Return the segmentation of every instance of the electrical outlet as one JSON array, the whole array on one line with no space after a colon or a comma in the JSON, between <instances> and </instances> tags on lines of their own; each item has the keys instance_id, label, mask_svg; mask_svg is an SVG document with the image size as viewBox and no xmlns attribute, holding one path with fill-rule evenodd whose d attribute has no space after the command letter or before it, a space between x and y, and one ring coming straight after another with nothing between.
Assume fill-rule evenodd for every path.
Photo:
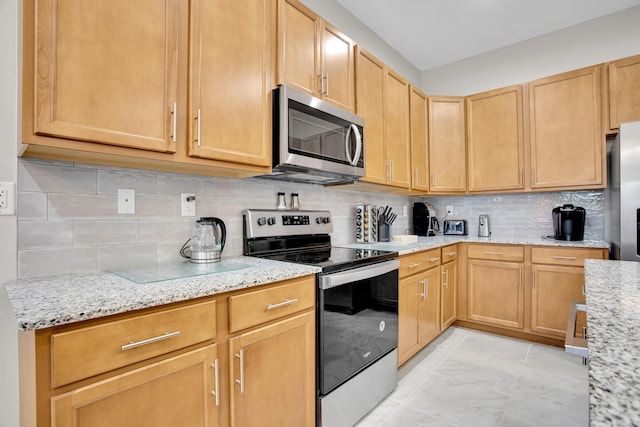
<instances>
[{"instance_id":1,"label":"electrical outlet","mask_svg":"<svg viewBox=\"0 0 640 427\"><path fill-rule=\"evenodd\" d=\"M446 214L449 215L453 214L453 206L451 205L447 205L446 208Z\"/></svg>"},{"instance_id":2,"label":"electrical outlet","mask_svg":"<svg viewBox=\"0 0 640 427\"><path fill-rule=\"evenodd\" d=\"M16 215L15 202L15 183L11 182L0 182L0 215Z\"/></svg>"},{"instance_id":3,"label":"electrical outlet","mask_svg":"<svg viewBox=\"0 0 640 427\"><path fill-rule=\"evenodd\" d=\"M183 216L192 217L196 216L196 198L194 193L181 193L181 215Z\"/></svg>"},{"instance_id":4,"label":"electrical outlet","mask_svg":"<svg viewBox=\"0 0 640 427\"><path fill-rule=\"evenodd\" d=\"M135 214L135 189L118 189L118 214Z\"/></svg>"}]
</instances>

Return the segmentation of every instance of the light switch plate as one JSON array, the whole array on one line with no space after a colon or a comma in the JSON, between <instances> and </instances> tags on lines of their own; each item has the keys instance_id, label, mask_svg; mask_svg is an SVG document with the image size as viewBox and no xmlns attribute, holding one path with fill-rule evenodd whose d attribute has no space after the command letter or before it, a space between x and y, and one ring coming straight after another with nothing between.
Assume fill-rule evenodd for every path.
<instances>
[{"instance_id":1,"label":"light switch plate","mask_svg":"<svg viewBox=\"0 0 640 427\"><path fill-rule=\"evenodd\" d=\"M135 214L135 189L118 189L118 214Z\"/></svg>"},{"instance_id":2,"label":"light switch plate","mask_svg":"<svg viewBox=\"0 0 640 427\"><path fill-rule=\"evenodd\" d=\"M8 216L16 214L16 210L15 205L16 201L15 188L15 183L11 182L0 182L0 215L6 215Z\"/></svg>"}]
</instances>

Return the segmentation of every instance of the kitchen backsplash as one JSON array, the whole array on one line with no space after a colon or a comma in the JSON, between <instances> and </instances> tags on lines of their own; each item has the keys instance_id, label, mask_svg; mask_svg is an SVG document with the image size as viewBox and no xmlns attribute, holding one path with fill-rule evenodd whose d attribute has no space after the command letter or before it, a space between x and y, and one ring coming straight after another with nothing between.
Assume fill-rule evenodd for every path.
<instances>
[{"instance_id":1,"label":"kitchen backsplash","mask_svg":"<svg viewBox=\"0 0 640 427\"><path fill-rule=\"evenodd\" d=\"M223 257L242 255L242 210L249 208L276 208L277 192L287 192L287 203L292 192L299 194L301 209L327 209L332 212L334 229L331 242L336 245L355 242L354 213L356 204L389 205L399 215L393 225L392 234L412 233L411 208L413 200L424 200L435 206L441 225L447 204L454 207L453 219L466 219L471 233L476 233L479 213L490 214L491 229L494 236L536 237L552 234L551 209L565 202L585 207L587 214L585 239L602 239L604 235L604 204L602 191L592 191L489 196L418 198L350 191L345 187L341 189L252 178L246 179L232 179L32 159L19 159L18 189L18 275L22 278L68 273L83 273L137 265L180 260L179 249L190 236L195 219L201 216L217 216L227 224L228 235ZM136 189L135 214L121 216L117 212L117 192L119 188ZM196 193L196 217L181 217L180 193ZM403 215L403 206L408 206L408 216Z\"/></svg>"}]
</instances>

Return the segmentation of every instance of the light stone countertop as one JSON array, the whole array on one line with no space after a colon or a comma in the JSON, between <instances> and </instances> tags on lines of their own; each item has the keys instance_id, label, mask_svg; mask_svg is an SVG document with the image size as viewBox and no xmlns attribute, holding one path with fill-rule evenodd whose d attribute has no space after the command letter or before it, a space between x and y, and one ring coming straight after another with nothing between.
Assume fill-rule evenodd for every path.
<instances>
[{"instance_id":1,"label":"light stone countertop","mask_svg":"<svg viewBox=\"0 0 640 427\"><path fill-rule=\"evenodd\" d=\"M623 426L640 425L640 262L622 261L585 260L585 274L588 342L589 356L588 360L589 378L590 422L592 426Z\"/></svg>"},{"instance_id":2,"label":"light stone countertop","mask_svg":"<svg viewBox=\"0 0 640 427\"><path fill-rule=\"evenodd\" d=\"M102 272L90 274L75 274L16 280L6 283L7 292L15 313L19 330L25 331L45 328L75 322L212 295L309 275L318 273L321 268L250 257L223 258L223 262L239 264L250 267L232 271L140 284L108 272Z\"/></svg>"},{"instance_id":3,"label":"light stone countertop","mask_svg":"<svg viewBox=\"0 0 640 427\"><path fill-rule=\"evenodd\" d=\"M606 241L600 240L566 241L560 241L552 239L534 238L500 237L488 237L443 235L425 237L423 236L418 237L418 242L414 243L387 242L369 243L358 243L338 246L354 248L386 250L395 251L402 255L435 248L462 242L471 243L480 243L503 244L526 245L563 247L592 248L601 248L608 249L609 245Z\"/></svg>"}]
</instances>

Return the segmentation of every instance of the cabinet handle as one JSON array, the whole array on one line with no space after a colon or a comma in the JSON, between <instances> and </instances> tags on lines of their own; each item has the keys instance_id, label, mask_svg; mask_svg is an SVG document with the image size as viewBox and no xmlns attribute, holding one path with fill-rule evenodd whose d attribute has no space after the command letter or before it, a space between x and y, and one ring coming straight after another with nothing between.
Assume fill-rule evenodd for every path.
<instances>
[{"instance_id":1,"label":"cabinet handle","mask_svg":"<svg viewBox=\"0 0 640 427\"><path fill-rule=\"evenodd\" d=\"M394 165L393 161L390 161L390 179L393 180L394 178Z\"/></svg>"},{"instance_id":2,"label":"cabinet handle","mask_svg":"<svg viewBox=\"0 0 640 427\"><path fill-rule=\"evenodd\" d=\"M519 286L521 290L523 286L522 275L522 271L520 271L519 280Z\"/></svg>"},{"instance_id":3,"label":"cabinet handle","mask_svg":"<svg viewBox=\"0 0 640 427\"><path fill-rule=\"evenodd\" d=\"M437 257L435 258L429 258L428 261L431 262L435 262L440 260L441 259Z\"/></svg>"},{"instance_id":4,"label":"cabinet handle","mask_svg":"<svg viewBox=\"0 0 640 427\"><path fill-rule=\"evenodd\" d=\"M160 341L175 337L181 334L181 330L169 333L165 333L162 335L135 342L128 341L130 342L120 348L124 351L138 347L154 343Z\"/></svg>"},{"instance_id":5,"label":"cabinet handle","mask_svg":"<svg viewBox=\"0 0 640 427\"><path fill-rule=\"evenodd\" d=\"M414 186L420 185L419 184L419 170L420 169L416 168L415 173L415 177Z\"/></svg>"},{"instance_id":6,"label":"cabinet handle","mask_svg":"<svg viewBox=\"0 0 640 427\"><path fill-rule=\"evenodd\" d=\"M172 132L171 139L172 137L172 142L176 143L177 125L177 103L175 102L173 103L172 114Z\"/></svg>"},{"instance_id":7,"label":"cabinet handle","mask_svg":"<svg viewBox=\"0 0 640 427\"><path fill-rule=\"evenodd\" d=\"M448 288L448 270L445 270L445 272L443 272L443 274L445 277L445 283L444 281L443 285Z\"/></svg>"},{"instance_id":8,"label":"cabinet handle","mask_svg":"<svg viewBox=\"0 0 640 427\"><path fill-rule=\"evenodd\" d=\"M536 274L535 269L532 273L532 289L535 289L536 279Z\"/></svg>"},{"instance_id":9,"label":"cabinet handle","mask_svg":"<svg viewBox=\"0 0 640 427\"><path fill-rule=\"evenodd\" d=\"M494 252L488 251L484 253L487 255L503 255L503 252Z\"/></svg>"},{"instance_id":10,"label":"cabinet handle","mask_svg":"<svg viewBox=\"0 0 640 427\"><path fill-rule=\"evenodd\" d=\"M419 294L420 298L421 296L423 300L427 299L425 297L426 290L425 292L425 280L420 280L419 283L422 284L423 290L422 288L422 293Z\"/></svg>"},{"instance_id":11,"label":"cabinet handle","mask_svg":"<svg viewBox=\"0 0 640 427\"><path fill-rule=\"evenodd\" d=\"M521 169L523 168L519 169L519 185L523 185L523 169Z\"/></svg>"},{"instance_id":12,"label":"cabinet handle","mask_svg":"<svg viewBox=\"0 0 640 427\"><path fill-rule=\"evenodd\" d=\"M584 326L582 328L582 337L583 339L587 339L588 338L587 333L587 328L588 327Z\"/></svg>"},{"instance_id":13,"label":"cabinet handle","mask_svg":"<svg viewBox=\"0 0 640 427\"><path fill-rule=\"evenodd\" d=\"M326 76L325 74L326 84L325 94L328 98L329 96L329 73L327 69L326 72Z\"/></svg>"},{"instance_id":14,"label":"cabinet handle","mask_svg":"<svg viewBox=\"0 0 640 427\"><path fill-rule=\"evenodd\" d=\"M244 392L244 360L243 349L240 349L239 354L235 354L235 357L240 359L239 360L240 374L240 379L237 379L234 381L240 385L240 393L243 394Z\"/></svg>"},{"instance_id":15,"label":"cabinet handle","mask_svg":"<svg viewBox=\"0 0 640 427\"><path fill-rule=\"evenodd\" d=\"M417 267L421 265L421 263L415 263L407 265L407 268L412 269Z\"/></svg>"},{"instance_id":16,"label":"cabinet handle","mask_svg":"<svg viewBox=\"0 0 640 427\"><path fill-rule=\"evenodd\" d=\"M576 257L560 256L553 256L552 258L556 259L567 260L577 260L577 258Z\"/></svg>"},{"instance_id":17,"label":"cabinet handle","mask_svg":"<svg viewBox=\"0 0 640 427\"><path fill-rule=\"evenodd\" d=\"M584 284L582 287L582 295L585 296L586 296L586 288Z\"/></svg>"},{"instance_id":18,"label":"cabinet handle","mask_svg":"<svg viewBox=\"0 0 640 427\"><path fill-rule=\"evenodd\" d=\"M447 254L449 257L453 257L453 256L457 255L457 252L451 252Z\"/></svg>"},{"instance_id":19,"label":"cabinet handle","mask_svg":"<svg viewBox=\"0 0 640 427\"><path fill-rule=\"evenodd\" d=\"M215 360L211 365L211 366L214 370L214 380L215 390L211 391L211 394L216 397L215 398L216 406L219 406L219 367L218 363L219 361L220 360L216 359Z\"/></svg>"},{"instance_id":20,"label":"cabinet handle","mask_svg":"<svg viewBox=\"0 0 640 427\"><path fill-rule=\"evenodd\" d=\"M297 298L293 299L287 299L283 302L275 304L268 304L266 309L269 311L283 307L296 303L300 299Z\"/></svg>"},{"instance_id":21,"label":"cabinet handle","mask_svg":"<svg viewBox=\"0 0 640 427\"><path fill-rule=\"evenodd\" d=\"M201 124L200 113L200 109L198 109L197 112L196 118L195 118L197 121L197 137L196 142L197 140L197 146L200 147L201 145Z\"/></svg>"},{"instance_id":22,"label":"cabinet handle","mask_svg":"<svg viewBox=\"0 0 640 427\"><path fill-rule=\"evenodd\" d=\"M432 173L430 178L431 182L431 186L433 189L434 185L434 176Z\"/></svg>"}]
</instances>

